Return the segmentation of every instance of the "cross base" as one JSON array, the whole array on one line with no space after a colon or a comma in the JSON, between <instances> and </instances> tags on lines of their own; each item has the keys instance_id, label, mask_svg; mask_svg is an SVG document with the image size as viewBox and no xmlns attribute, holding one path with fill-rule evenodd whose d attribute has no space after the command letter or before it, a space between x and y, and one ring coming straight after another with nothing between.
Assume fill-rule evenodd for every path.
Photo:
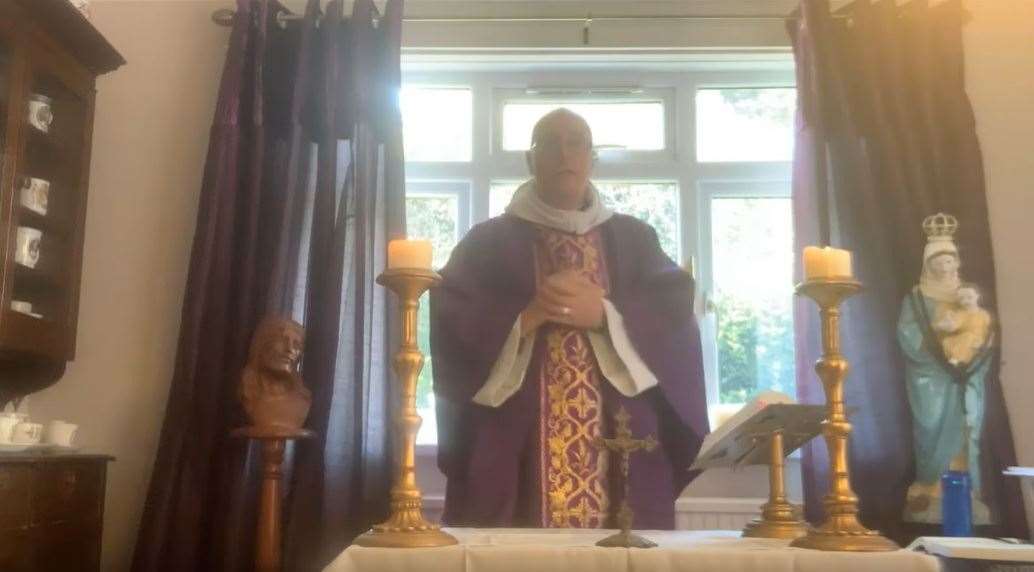
<instances>
[{"instance_id":1,"label":"cross base","mask_svg":"<svg viewBox=\"0 0 1034 572\"><path fill-rule=\"evenodd\" d=\"M608 547L641 548L651 548L659 545L647 539L629 531L621 531L603 539L597 542L595 546Z\"/></svg>"}]
</instances>

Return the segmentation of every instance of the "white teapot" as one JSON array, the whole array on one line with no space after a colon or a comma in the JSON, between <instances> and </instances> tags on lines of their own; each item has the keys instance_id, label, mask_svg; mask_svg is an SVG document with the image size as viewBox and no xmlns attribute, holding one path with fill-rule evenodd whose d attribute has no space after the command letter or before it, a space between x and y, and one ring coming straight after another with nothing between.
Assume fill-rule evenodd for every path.
<instances>
[{"instance_id":1,"label":"white teapot","mask_svg":"<svg viewBox=\"0 0 1034 572\"><path fill-rule=\"evenodd\" d=\"M22 415L14 412L0 412L0 444L10 444L12 441L13 433L15 428L23 419Z\"/></svg>"}]
</instances>

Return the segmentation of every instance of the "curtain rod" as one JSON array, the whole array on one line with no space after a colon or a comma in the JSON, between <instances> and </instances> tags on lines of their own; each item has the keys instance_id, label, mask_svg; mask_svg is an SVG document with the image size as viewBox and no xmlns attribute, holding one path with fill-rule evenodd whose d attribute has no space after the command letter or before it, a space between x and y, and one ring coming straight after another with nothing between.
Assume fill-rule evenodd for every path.
<instances>
[{"instance_id":1,"label":"curtain rod","mask_svg":"<svg viewBox=\"0 0 1034 572\"><path fill-rule=\"evenodd\" d=\"M562 17L405 17L402 22L413 23L488 23L553 22L590 23L594 21L643 21L647 20L720 21L746 20L751 21L782 21L799 17L793 14L785 15L751 15L728 14L724 15L673 15L669 16L649 15ZM217 25L232 27L235 11L230 9L220 9L213 12L212 19ZM288 21L303 19L302 15L277 12L277 22L284 26ZM847 18L847 15L834 15L834 18Z\"/></svg>"}]
</instances>

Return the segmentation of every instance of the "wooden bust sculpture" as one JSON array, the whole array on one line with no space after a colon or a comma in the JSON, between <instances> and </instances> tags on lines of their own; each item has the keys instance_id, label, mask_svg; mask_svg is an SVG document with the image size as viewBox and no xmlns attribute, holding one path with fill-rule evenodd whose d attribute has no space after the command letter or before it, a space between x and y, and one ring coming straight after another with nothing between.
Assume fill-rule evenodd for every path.
<instances>
[{"instance_id":1,"label":"wooden bust sculpture","mask_svg":"<svg viewBox=\"0 0 1034 572\"><path fill-rule=\"evenodd\" d=\"M287 318L274 316L265 318L260 324L253 336L248 361L243 372L239 389L243 406L253 427L298 430L303 426L311 405L311 393L304 385L297 369L304 345L304 330L301 325Z\"/></svg>"}]
</instances>

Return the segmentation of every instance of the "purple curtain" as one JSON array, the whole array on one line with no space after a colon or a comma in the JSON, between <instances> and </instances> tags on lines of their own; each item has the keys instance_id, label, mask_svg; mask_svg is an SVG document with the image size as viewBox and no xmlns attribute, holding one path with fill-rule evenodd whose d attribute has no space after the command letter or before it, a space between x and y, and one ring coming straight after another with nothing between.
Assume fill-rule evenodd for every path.
<instances>
[{"instance_id":1,"label":"purple curtain","mask_svg":"<svg viewBox=\"0 0 1034 572\"><path fill-rule=\"evenodd\" d=\"M960 0L950 0L931 6L920 0L899 7L894 0L858 0L832 14L828 0L802 0L798 16L788 21L797 67L798 109L793 188L796 250L810 244L832 244L854 251L855 273L865 285L864 293L846 303L842 322L844 349L852 368L845 389L853 429L850 452L852 483L860 501L862 521L903 541L916 531L900 522L906 492L913 479L912 423L905 390L904 367L894 336L898 313L906 293L918 282L924 244L921 221L939 210L957 215L962 223L956 238L964 265L963 276L987 289L985 304L995 311L995 277L982 161L973 112L964 85L962 31L964 14ZM1027 530L1018 484L1002 477L1000 470L1016 461L998 374L997 354L987 388L982 451L985 493L1001 524L999 533L1026 538ZM823 392L813 368L820 346L815 304L801 298L796 307L798 390L800 402L823 403ZM817 439L804 449L803 478L807 516L815 523L822 515L821 501L828 484L828 459L824 442Z\"/></svg>"},{"instance_id":2,"label":"purple curtain","mask_svg":"<svg viewBox=\"0 0 1034 572\"><path fill-rule=\"evenodd\" d=\"M387 239L403 235L404 198L401 123L397 103L402 0L390 0L382 17L371 0L357 0L351 19L344 18L340 1L329 3L320 23L319 0L309 0L304 17L281 27L275 15L285 9L273 0L239 0L211 133L183 309L179 345L164 423L133 562L133 570L252 570L260 456L259 447L228 437L231 429L247 424L236 391L254 327L268 313L290 314L308 329L302 375L315 400L307 423L319 436L289 450L285 527L286 569L316 570L386 511L390 463L387 299L372 280L384 266Z\"/></svg>"},{"instance_id":3,"label":"purple curtain","mask_svg":"<svg viewBox=\"0 0 1034 572\"><path fill-rule=\"evenodd\" d=\"M392 472L389 401L394 400L394 385L389 385L391 349L397 346L397 325L388 321L395 304L386 289L375 284L375 278L386 265L387 240L404 236L404 163L397 95L400 88L401 0L389 0L381 17L371 0L356 1L350 20L340 17L341 3L336 0L329 4L319 32L325 55L317 105L324 120L319 133L321 163L337 167L320 171L317 177L310 262L309 333L320 333L319 344L310 344L305 353L305 371L314 395L309 424L317 434L316 442L299 447L287 517L285 567L290 570L321 570L356 536L387 516L387 501Z\"/></svg>"}]
</instances>

